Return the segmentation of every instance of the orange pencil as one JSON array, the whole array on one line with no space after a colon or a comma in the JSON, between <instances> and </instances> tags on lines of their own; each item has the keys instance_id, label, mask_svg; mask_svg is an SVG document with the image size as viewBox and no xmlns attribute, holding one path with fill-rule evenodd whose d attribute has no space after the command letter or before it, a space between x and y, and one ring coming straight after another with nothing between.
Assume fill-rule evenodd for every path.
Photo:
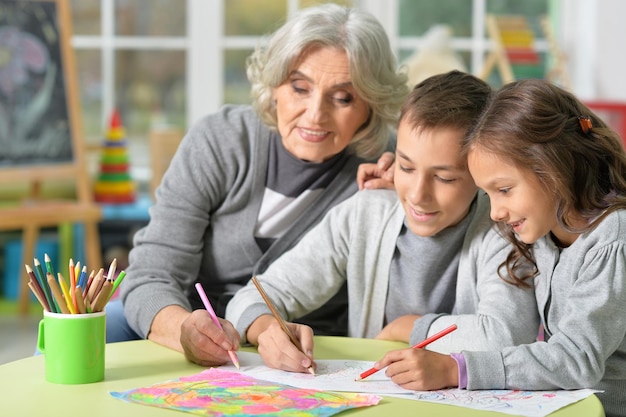
<instances>
[{"instance_id":1,"label":"orange pencil","mask_svg":"<svg viewBox=\"0 0 626 417\"><path fill-rule=\"evenodd\" d=\"M70 282L69 283L71 288L75 287L76 282L75 281L75 266L72 258L70 258L69 261L69 266L68 270L69 274L69 278Z\"/></svg>"},{"instance_id":2,"label":"orange pencil","mask_svg":"<svg viewBox=\"0 0 626 417\"><path fill-rule=\"evenodd\" d=\"M455 324L450 326L419 343L411 347L414 349L422 348L444 336L457 329L457 325ZM360 374L358 378L355 379L355 381L360 381L380 370L373 367L368 370Z\"/></svg>"},{"instance_id":3,"label":"orange pencil","mask_svg":"<svg viewBox=\"0 0 626 417\"><path fill-rule=\"evenodd\" d=\"M76 279L76 275L75 266L72 258L70 258L69 261L69 286L70 298L67 303L71 303L75 309L77 307L77 303L75 295Z\"/></svg>"}]
</instances>

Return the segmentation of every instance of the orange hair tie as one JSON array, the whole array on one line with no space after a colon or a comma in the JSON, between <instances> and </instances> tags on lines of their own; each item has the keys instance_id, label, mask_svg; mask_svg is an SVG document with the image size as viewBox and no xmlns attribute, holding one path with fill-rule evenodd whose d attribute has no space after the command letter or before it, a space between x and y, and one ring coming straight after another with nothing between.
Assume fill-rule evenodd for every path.
<instances>
[{"instance_id":1,"label":"orange hair tie","mask_svg":"<svg viewBox=\"0 0 626 417\"><path fill-rule=\"evenodd\" d=\"M578 119L581 128L583 132L583 133L587 134L591 131L592 127L592 122L589 116L579 116Z\"/></svg>"}]
</instances>

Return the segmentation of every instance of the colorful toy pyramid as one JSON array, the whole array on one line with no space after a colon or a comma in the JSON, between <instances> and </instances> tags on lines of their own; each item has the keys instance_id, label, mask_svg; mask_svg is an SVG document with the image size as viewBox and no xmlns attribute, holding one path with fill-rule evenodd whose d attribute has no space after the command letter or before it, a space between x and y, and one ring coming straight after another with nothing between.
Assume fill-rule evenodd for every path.
<instances>
[{"instance_id":1,"label":"colorful toy pyramid","mask_svg":"<svg viewBox=\"0 0 626 417\"><path fill-rule=\"evenodd\" d=\"M114 110L110 122L110 126L107 132L100 161L100 173L98 179L95 184L95 200L98 202L115 204L130 203L135 201L135 195L136 187L129 174L129 161L125 139L125 132L118 111Z\"/></svg>"},{"instance_id":2,"label":"colorful toy pyramid","mask_svg":"<svg viewBox=\"0 0 626 417\"><path fill-rule=\"evenodd\" d=\"M487 31L494 47L487 56L479 77L484 80L488 79L490 74L494 68L498 69L501 83L505 84L523 78L544 78L545 71L543 58L535 49L535 36L527 17L519 15L499 15L489 14L486 18Z\"/></svg>"}]
</instances>

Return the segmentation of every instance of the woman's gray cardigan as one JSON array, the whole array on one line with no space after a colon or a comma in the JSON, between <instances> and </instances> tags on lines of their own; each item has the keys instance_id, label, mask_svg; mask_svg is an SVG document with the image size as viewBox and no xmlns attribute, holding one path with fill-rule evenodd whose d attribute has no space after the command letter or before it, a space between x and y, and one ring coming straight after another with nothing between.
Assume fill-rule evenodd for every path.
<instances>
[{"instance_id":1,"label":"woman's gray cardigan","mask_svg":"<svg viewBox=\"0 0 626 417\"><path fill-rule=\"evenodd\" d=\"M120 288L125 314L130 326L142 337L146 338L155 315L166 306L177 305L189 310L202 307L192 285L200 281L219 315L223 315L226 304L234 292L247 283L253 274L261 272L275 259L292 246L335 205L356 192L356 171L362 159L352 156L315 203L308 208L287 232L264 253L259 249L253 234L266 183L269 141L276 139L277 132L270 131L249 106L225 106L222 110L203 119L191 129L181 143L156 192L156 204L150 208L150 223L135 235L127 275ZM328 325L336 325L336 316L327 319Z\"/></svg>"}]
</instances>

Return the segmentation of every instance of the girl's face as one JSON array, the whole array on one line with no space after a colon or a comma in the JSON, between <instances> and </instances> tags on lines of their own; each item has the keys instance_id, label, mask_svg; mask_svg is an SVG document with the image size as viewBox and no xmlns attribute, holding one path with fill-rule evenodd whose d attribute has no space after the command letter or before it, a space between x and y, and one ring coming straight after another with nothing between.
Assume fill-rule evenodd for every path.
<instances>
[{"instance_id":1,"label":"girl's face","mask_svg":"<svg viewBox=\"0 0 626 417\"><path fill-rule=\"evenodd\" d=\"M468 156L469 169L477 185L487 193L490 199L491 207L491 217L494 221L505 223L516 233L520 240L527 244L531 244L551 232L561 245L568 246L576 239L577 235L568 233L559 226L556 215L556 201L554 196L550 195L540 183L534 173L527 169L522 169L504 161L492 153L479 149L473 149Z\"/></svg>"},{"instance_id":2,"label":"girl's face","mask_svg":"<svg viewBox=\"0 0 626 417\"><path fill-rule=\"evenodd\" d=\"M468 171L466 161L460 155L463 132L455 129L412 129L407 123L401 122L398 131L394 180L395 189L404 209L408 227L416 235L427 237L433 236L446 228L457 224L464 219L475 196L477 189Z\"/></svg>"},{"instance_id":3,"label":"girl's face","mask_svg":"<svg viewBox=\"0 0 626 417\"><path fill-rule=\"evenodd\" d=\"M323 47L307 51L297 62L287 79L272 92L276 103L278 129L285 147L291 154L302 160L314 162L321 162L330 158L339 153L347 147L360 127L368 120L369 106L357 93L352 84L347 56L345 51Z\"/></svg>"}]
</instances>

